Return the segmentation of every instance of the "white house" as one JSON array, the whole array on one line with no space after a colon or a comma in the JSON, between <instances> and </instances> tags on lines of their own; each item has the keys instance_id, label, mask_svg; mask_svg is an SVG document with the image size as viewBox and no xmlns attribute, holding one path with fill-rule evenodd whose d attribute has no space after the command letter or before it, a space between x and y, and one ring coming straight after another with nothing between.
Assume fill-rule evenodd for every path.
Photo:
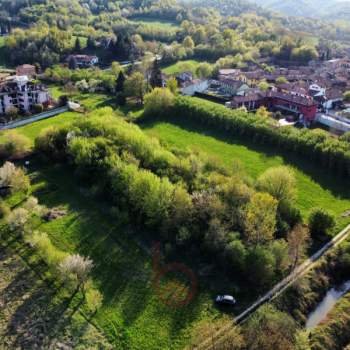
<instances>
[{"instance_id":1,"label":"white house","mask_svg":"<svg viewBox=\"0 0 350 350\"><path fill-rule=\"evenodd\" d=\"M16 108L22 112L28 112L32 110L35 104L49 104L51 99L49 92L43 85L34 83L28 77L24 75L25 76L11 76L0 82L0 114L4 114L12 107Z\"/></svg>"},{"instance_id":2,"label":"white house","mask_svg":"<svg viewBox=\"0 0 350 350\"><path fill-rule=\"evenodd\" d=\"M192 83L182 88L181 91L183 95L193 96L196 92L203 92L208 89L209 85L209 81L207 80L196 80Z\"/></svg>"}]
</instances>

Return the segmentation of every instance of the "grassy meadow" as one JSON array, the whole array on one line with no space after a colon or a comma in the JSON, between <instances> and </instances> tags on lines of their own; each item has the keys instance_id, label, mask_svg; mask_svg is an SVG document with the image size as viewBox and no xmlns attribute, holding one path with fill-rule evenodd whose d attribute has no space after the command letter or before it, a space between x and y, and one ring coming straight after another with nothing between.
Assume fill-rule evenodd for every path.
<instances>
[{"instance_id":1,"label":"grassy meadow","mask_svg":"<svg viewBox=\"0 0 350 350\"><path fill-rule=\"evenodd\" d=\"M62 251L89 256L95 264L92 276L94 286L99 289L104 298L103 305L90 321L97 325L115 349L182 349L187 343L194 325L201 320L215 316L218 312L213 308L212 295L204 288L200 288L192 301L187 306L169 307L159 297L160 290L154 287L152 262L151 243L145 239L147 232L136 232L125 222L125 218L121 217L103 202L99 202L90 196L88 188L81 188L74 178L74 170L68 167L45 165L33 156L28 171L32 184L31 192L38 198L40 203L50 208L55 207L65 208L67 214L53 221L37 223L36 228L48 234L54 245ZM182 291L188 287L185 281L175 274L171 273L161 280L161 288L167 291L167 286ZM14 197L11 204L17 205L18 199Z\"/></svg>"},{"instance_id":2,"label":"grassy meadow","mask_svg":"<svg viewBox=\"0 0 350 350\"><path fill-rule=\"evenodd\" d=\"M247 140L243 140L211 130L206 129L192 124L188 121L178 122L157 121L153 123L151 122L141 125L146 132L155 136L167 144L184 149L188 148L209 154L211 156L228 167L232 166L234 160L239 159L242 163L247 173L255 180L262 172L271 167L283 164L290 165L294 169L297 181L297 187L298 193L297 204L303 214L304 218L306 218L311 208L319 206L332 211L337 215L338 225L337 229L350 222L350 217L343 217L341 216L345 211L350 209L350 188L347 184L345 179L338 178L330 174L326 174L325 170L314 165L293 157L281 154L278 150L251 143Z\"/></svg>"},{"instance_id":3,"label":"grassy meadow","mask_svg":"<svg viewBox=\"0 0 350 350\"><path fill-rule=\"evenodd\" d=\"M198 66L198 65L203 62L196 60L183 60L162 68L162 72L166 74L171 75L180 73L184 71L190 71L194 74Z\"/></svg>"}]
</instances>

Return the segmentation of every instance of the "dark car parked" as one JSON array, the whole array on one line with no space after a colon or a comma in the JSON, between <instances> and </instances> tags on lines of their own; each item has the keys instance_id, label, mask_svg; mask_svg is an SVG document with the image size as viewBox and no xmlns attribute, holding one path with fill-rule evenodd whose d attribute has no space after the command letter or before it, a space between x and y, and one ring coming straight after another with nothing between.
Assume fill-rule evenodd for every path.
<instances>
[{"instance_id":1,"label":"dark car parked","mask_svg":"<svg viewBox=\"0 0 350 350\"><path fill-rule=\"evenodd\" d=\"M236 304L236 300L233 296L229 295L217 295L215 299L215 302L219 304L235 305Z\"/></svg>"}]
</instances>

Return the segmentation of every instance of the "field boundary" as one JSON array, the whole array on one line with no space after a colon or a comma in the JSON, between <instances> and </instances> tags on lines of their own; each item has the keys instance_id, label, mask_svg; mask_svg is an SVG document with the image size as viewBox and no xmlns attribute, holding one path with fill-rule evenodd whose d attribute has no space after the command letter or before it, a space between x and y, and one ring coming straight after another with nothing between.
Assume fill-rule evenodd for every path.
<instances>
[{"instance_id":1,"label":"field boundary","mask_svg":"<svg viewBox=\"0 0 350 350\"><path fill-rule=\"evenodd\" d=\"M12 129L30 124L35 122L38 121L49 118L68 111L70 107L66 106L61 107L57 108L38 114L37 114L31 117L17 121L14 121L1 126L0 125L0 130L3 130Z\"/></svg>"}]
</instances>

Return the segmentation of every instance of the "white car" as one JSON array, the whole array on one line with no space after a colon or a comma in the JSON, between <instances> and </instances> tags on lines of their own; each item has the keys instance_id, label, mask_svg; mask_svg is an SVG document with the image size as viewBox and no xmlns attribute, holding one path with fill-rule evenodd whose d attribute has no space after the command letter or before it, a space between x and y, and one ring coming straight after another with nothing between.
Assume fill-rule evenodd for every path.
<instances>
[{"instance_id":1,"label":"white car","mask_svg":"<svg viewBox=\"0 0 350 350\"><path fill-rule=\"evenodd\" d=\"M221 304L235 305L236 304L236 300L233 296L229 295L217 295L215 299L215 302Z\"/></svg>"}]
</instances>

